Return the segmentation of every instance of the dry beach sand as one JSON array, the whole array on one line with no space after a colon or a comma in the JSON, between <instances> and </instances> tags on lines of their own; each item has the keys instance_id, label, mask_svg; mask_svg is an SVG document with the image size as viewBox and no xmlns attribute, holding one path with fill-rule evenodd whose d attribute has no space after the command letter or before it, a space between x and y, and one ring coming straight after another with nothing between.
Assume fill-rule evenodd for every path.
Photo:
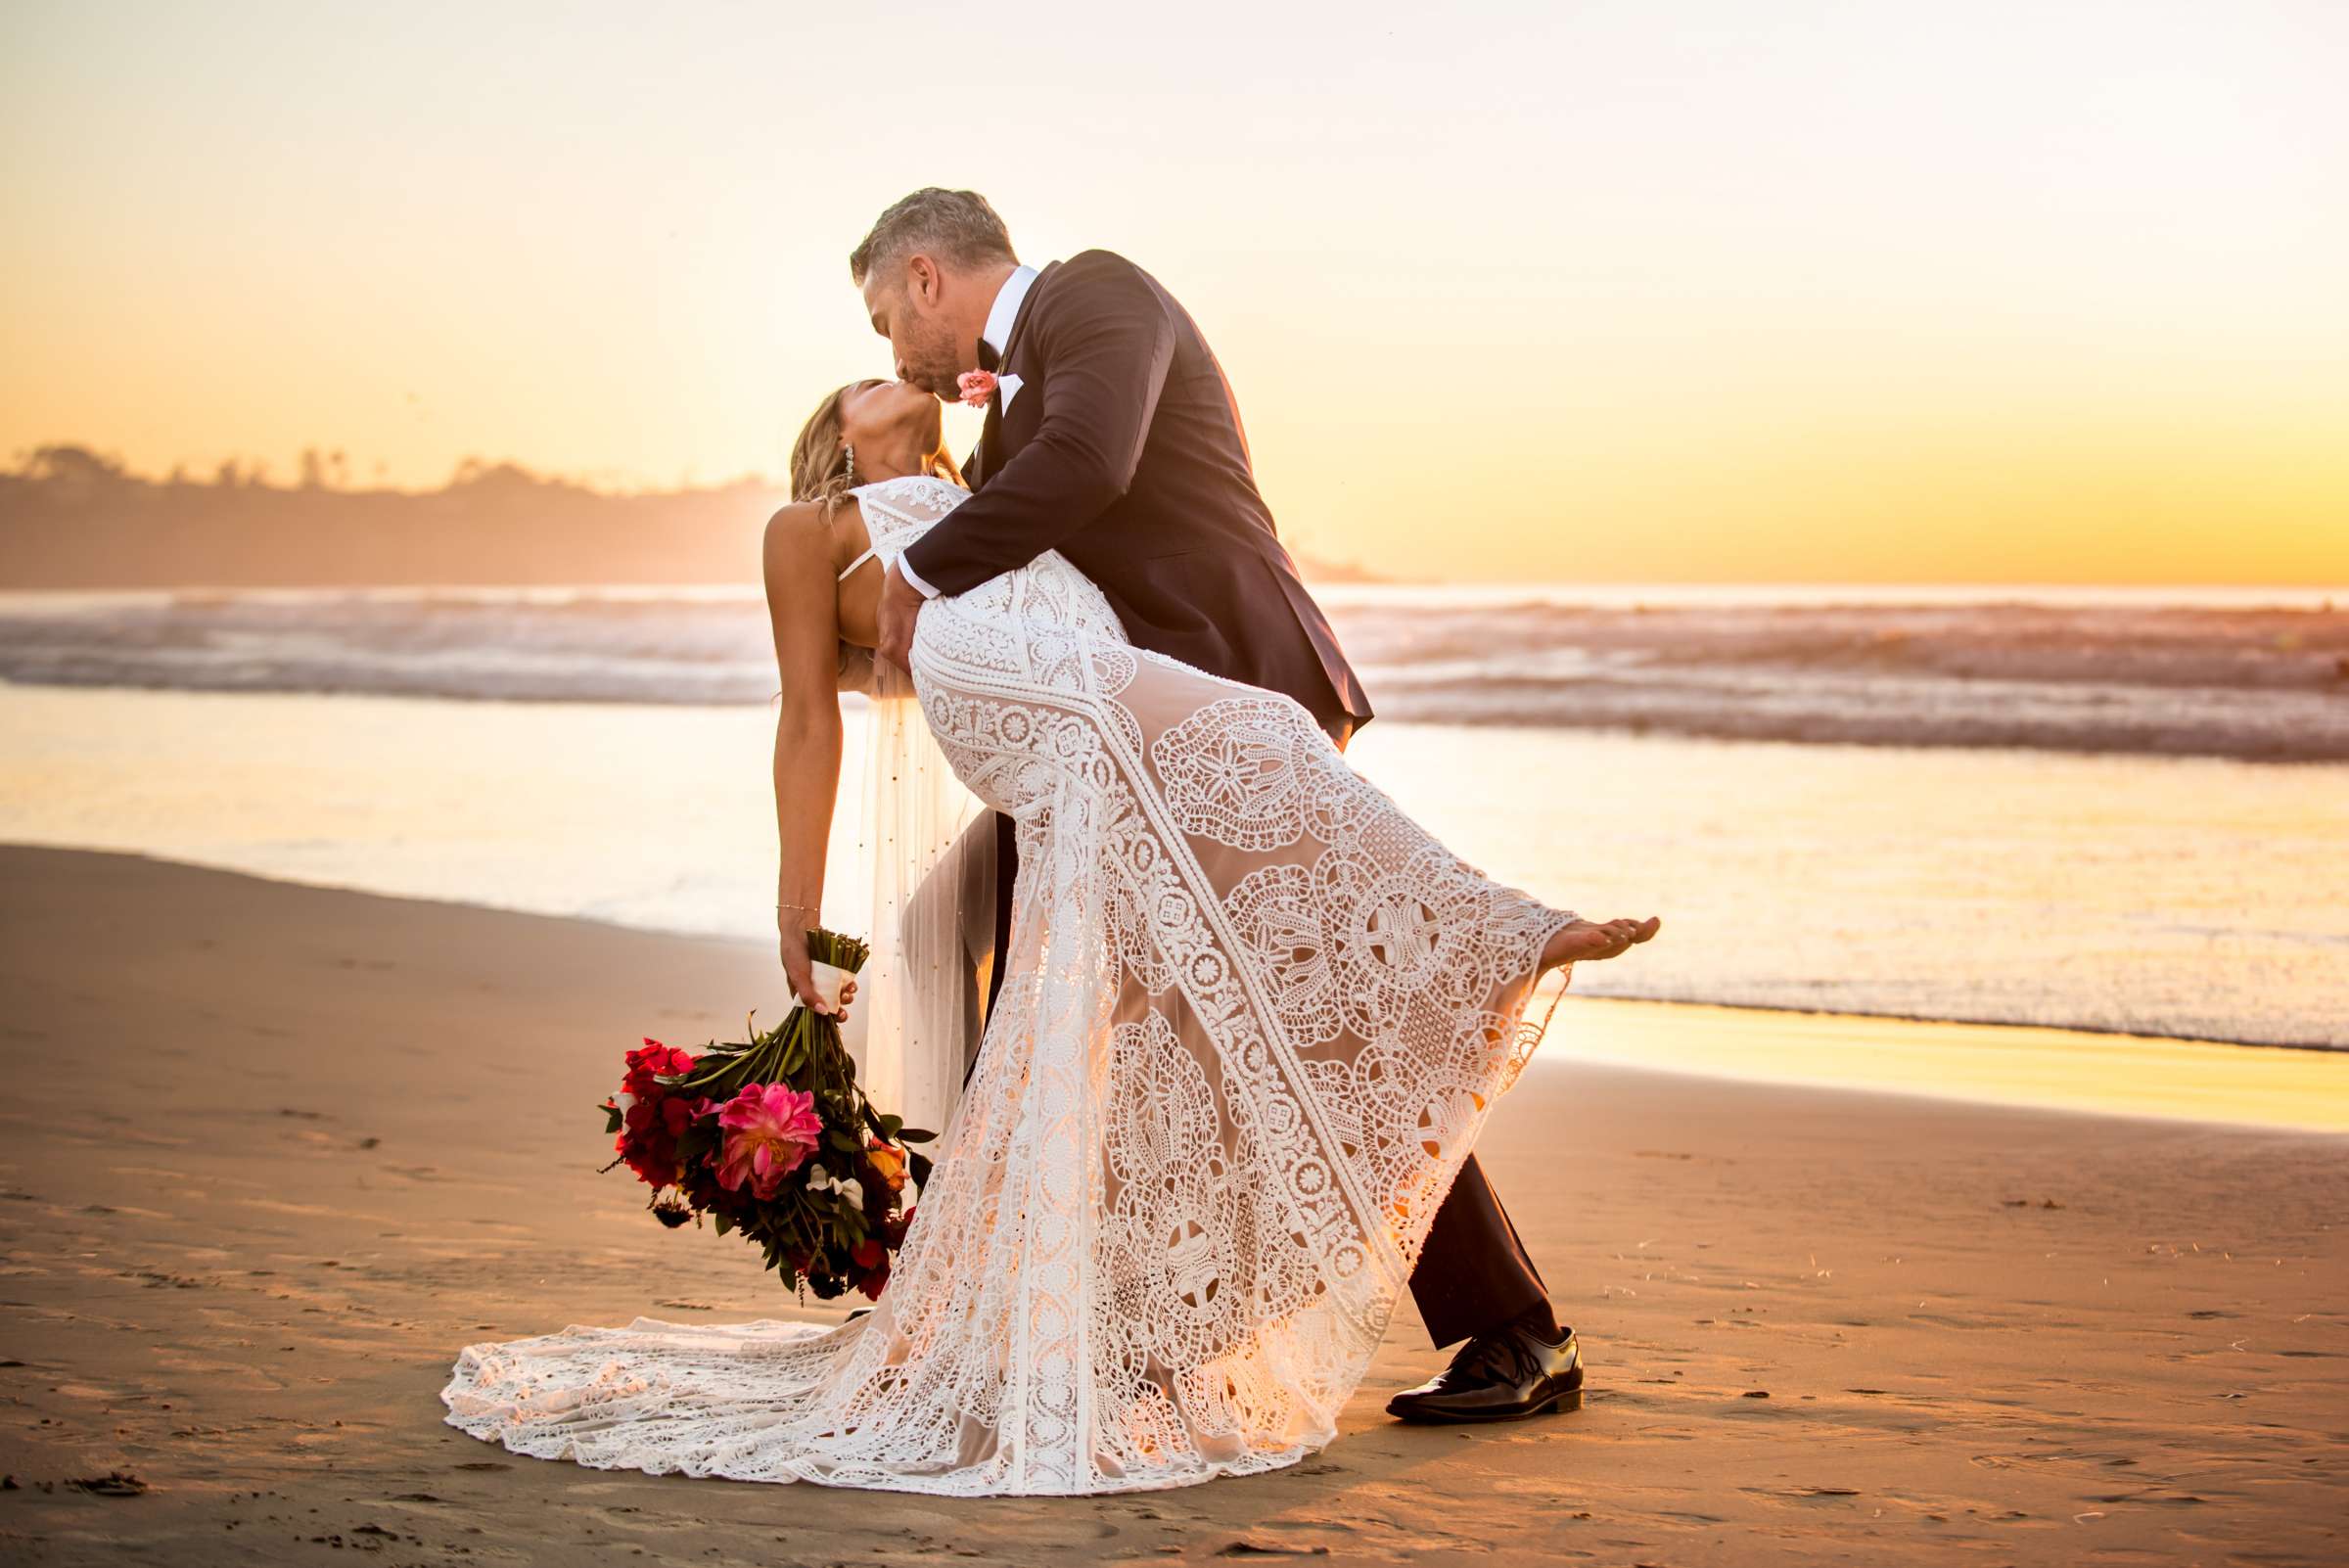
<instances>
[{"instance_id":1,"label":"dry beach sand","mask_svg":"<svg viewBox=\"0 0 2349 1568\"><path fill-rule=\"evenodd\" d=\"M645 1314L706 1321L802 1314L731 1240L661 1229L607 1156L592 1108L640 1034L689 1047L779 1016L783 992L762 946L263 881L132 855L0 848L0 1018L13 1073L0 1156L0 1558L28 1564L315 1562L351 1550L398 1563L1079 1563L1297 1556L1339 1562L1856 1563L2329 1563L2349 1556L2349 1137L2188 1120L2194 1088L2147 1091L2159 1119L1728 1081L1577 1059L1539 1060L1497 1112L1481 1149L1593 1368L1581 1412L1480 1430L1404 1428L1382 1414L1386 1394L1440 1365L1405 1302L1333 1447L1275 1474L1112 1499L943 1499L606 1471L514 1455L443 1425L438 1393L461 1345ZM1802 1032L1793 1017L1569 1001L1557 1013L1553 1046L1616 1017L1614 1055L1673 1035L1726 1050L1738 1031ZM2318 1127L2349 1108L2349 1059L2260 1051L2253 1104L2299 1103ZM1847 1056L1962 1054L1969 1041L1905 1023L1821 1023ZM2167 1065L2071 1040L2085 1071L2159 1077Z\"/></svg>"}]
</instances>

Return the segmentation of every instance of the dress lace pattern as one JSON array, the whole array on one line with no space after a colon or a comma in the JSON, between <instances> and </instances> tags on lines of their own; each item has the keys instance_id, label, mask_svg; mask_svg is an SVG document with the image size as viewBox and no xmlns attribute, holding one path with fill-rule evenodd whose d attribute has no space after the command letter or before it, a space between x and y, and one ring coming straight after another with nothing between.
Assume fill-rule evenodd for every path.
<instances>
[{"instance_id":1,"label":"dress lace pattern","mask_svg":"<svg viewBox=\"0 0 2349 1568\"><path fill-rule=\"evenodd\" d=\"M1100 590L1055 551L919 613L911 669L928 722L965 784L1015 821L1020 853L1006 982L888 1288L872 1313L833 1328L772 1319L697 1325L651 1318L465 1347L442 1393L448 1423L520 1453L602 1467L960 1495L1098 1493L1174 1487L1290 1464L1326 1446L1374 1351L1439 1205L1497 1097L1510 1085L1543 1029L1525 1017L1541 948L1573 915L1496 883L1447 851L1351 767L1300 704L1131 646ZM857 492L874 545L893 557L965 496L945 482L909 476Z\"/></svg>"}]
</instances>

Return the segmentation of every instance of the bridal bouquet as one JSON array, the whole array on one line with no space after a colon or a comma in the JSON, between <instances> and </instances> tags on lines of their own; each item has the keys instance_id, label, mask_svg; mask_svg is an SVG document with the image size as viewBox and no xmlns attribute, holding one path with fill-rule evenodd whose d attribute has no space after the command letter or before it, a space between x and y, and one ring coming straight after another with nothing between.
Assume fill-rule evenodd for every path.
<instances>
[{"instance_id":1,"label":"bridal bouquet","mask_svg":"<svg viewBox=\"0 0 2349 1568\"><path fill-rule=\"evenodd\" d=\"M624 1163L655 1190L648 1207L670 1227L709 1216L719 1235L737 1231L759 1246L788 1286L829 1300L852 1288L879 1299L931 1163L908 1147L935 1134L902 1127L899 1117L877 1113L859 1087L836 1021L800 1005L778 1026L741 1043L710 1044L694 1055L645 1037L642 1048L627 1051L622 1089L599 1104L620 1156L604 1169ZM818 964L854 974L869 955L866 943L812 929L809 954Z\"/></svg>"}]
</instances>

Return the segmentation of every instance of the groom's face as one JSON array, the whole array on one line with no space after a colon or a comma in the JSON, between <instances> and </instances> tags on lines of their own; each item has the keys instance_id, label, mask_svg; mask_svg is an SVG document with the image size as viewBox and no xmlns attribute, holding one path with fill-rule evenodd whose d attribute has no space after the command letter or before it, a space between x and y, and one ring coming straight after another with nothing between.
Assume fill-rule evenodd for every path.
<instances>
[{"instance_id":1,"label":"groom's face","mask_svg":"<svg viewBox=\"0 0 2349 1568\"><path fill-rule=\"evenodd\" d=\"M963 343L945 298L947 281L928 257L917 254L887 274L878 268L867 276L861 292L875 331L891 343L898 376L943 401L958 397L957 377L972 367L976 333Z\"/></svg>"}]
</instances>

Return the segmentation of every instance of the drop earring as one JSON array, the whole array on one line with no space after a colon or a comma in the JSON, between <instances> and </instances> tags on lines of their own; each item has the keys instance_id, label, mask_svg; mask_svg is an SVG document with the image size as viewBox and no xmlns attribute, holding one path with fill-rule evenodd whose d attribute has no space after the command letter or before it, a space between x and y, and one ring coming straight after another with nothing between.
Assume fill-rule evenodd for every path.
<instances>
[{"instance_id":1,"label":"drop earring","mask_svg":"<svg viewBox=\"0 0 2349 1568\"><path fill-rule=\"evenodd\" d=\"M853 448L844 443L844 452L846 463L846 482L850 486L853 486L855 480Z\"/></svg>"}]
</instances>

